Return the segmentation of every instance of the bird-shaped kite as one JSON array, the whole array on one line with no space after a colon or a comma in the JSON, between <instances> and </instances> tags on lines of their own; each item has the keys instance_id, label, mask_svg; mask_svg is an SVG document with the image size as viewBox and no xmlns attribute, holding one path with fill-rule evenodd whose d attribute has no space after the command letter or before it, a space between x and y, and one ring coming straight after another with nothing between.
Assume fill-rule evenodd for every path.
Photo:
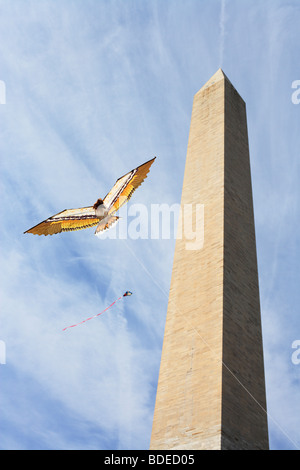
<instances>
[{"instance_id":1,"label":"bird-shaped kite","mask_svg":"<svg viewBox=\"0 0 300 470\"><path fill-rule=\"evenodd\" d=\"M156 157L154 158L134 169L118 179L110 191L103 200L100 197L93 206L76 209L71 209L65 210L49 218L23 233L30 233L40 235L51 235L66 231L80 230L97 225L95 234L110 228L120 218L113 214L130 199L133 193L142 183L145 179Z\"/></svg>"}]
</instances>

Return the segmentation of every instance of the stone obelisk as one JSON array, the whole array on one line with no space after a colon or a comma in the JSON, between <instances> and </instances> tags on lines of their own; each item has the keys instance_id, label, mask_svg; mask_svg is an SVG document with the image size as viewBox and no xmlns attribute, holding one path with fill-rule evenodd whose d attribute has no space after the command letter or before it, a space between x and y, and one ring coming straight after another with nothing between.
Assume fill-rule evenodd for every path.
<instances>
[{"instance_id":1,"label":"stone obelisk","mask_svg":"<svg viewBox=\"0 0 300 470\"><path fill-rule=\"evenodd\" d=\"M246 113L245 102L220 68L194 97L181 202L181 206L202 204L204 209L204 239L201 247L187 249L187 241L184 236L177 238L176 243L154 416L150 448L155 449L243 450L268 449L268 433L262 337L255 233Z\"/></svg>"}]
</instances>

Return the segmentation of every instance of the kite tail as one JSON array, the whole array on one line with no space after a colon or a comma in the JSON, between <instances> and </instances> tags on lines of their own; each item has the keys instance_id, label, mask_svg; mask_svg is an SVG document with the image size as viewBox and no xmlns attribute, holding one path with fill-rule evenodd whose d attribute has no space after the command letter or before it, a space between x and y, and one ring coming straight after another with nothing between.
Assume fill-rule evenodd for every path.
<instances>
[{"instance_id":1,"label":"kite tail","mask_svg":"<svg viewBox=\"0 0 300 470\"><path fill-rule=\"evenodd\" d=\"M84 323L90 320L99 316L111 308L115 303L123 298L123 296L115 300L111 305L106 308L101 312L96 315L95 315L84 320L76 324L66 327L61 331L64 331L70 328L72 328Z\"/></svg>"}]
</instances>

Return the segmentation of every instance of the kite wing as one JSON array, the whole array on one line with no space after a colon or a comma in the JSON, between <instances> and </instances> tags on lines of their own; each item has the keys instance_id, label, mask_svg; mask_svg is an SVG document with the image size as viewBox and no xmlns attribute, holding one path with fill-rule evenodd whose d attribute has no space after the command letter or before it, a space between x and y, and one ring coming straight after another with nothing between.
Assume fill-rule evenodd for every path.
<instances>
[{"instance_id":1,"label":"kite wing","mask_svg":"<svg viewBox=\"0 0 300 470\"><path fill-rule=\"evenodd\" d=\"M66 231L81 230L98 224L100 219L95 216L95 209L92 207L85 207L85 208L65 210L49 218L23 233L30 233L40 235L51 235Z\"/></svg>"},{"instance_id":2,"label":"kite wing","mask_svg":"<svg viewBox=\"0 0 300 470\"><path fill-rule=\"evenodd\" d=\"M133 193L142 183L146 178L151 166L153 163L156 157L145 163L126 174L118 179L113 187L109 193L105 197L103 201L104 204L108 210L108 214L112 214L118 210L122 206L130 199Z\"/></svg>"}]
</instances>

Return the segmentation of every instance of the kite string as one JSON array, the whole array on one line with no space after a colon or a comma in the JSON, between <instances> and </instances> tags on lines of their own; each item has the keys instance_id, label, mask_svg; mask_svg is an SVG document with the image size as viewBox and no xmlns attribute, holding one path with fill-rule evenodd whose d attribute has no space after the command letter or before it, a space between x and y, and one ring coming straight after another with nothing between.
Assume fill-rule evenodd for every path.
<instances>
[{"instance_id":1,"label":"kite string","mask_svg":"<svg viewBox=\"0 0 300 470\"><path fill-rule=\"evenodd\" d=\"M114 301L111 305L106 308L101 312L80 322L76 324L66 327L61 331L64 331L70 328L76 327L77 326L99 316L105 312L112 307L115 303L123 298L123 296L120 297Z\"/></svg>"}]
</instances>

